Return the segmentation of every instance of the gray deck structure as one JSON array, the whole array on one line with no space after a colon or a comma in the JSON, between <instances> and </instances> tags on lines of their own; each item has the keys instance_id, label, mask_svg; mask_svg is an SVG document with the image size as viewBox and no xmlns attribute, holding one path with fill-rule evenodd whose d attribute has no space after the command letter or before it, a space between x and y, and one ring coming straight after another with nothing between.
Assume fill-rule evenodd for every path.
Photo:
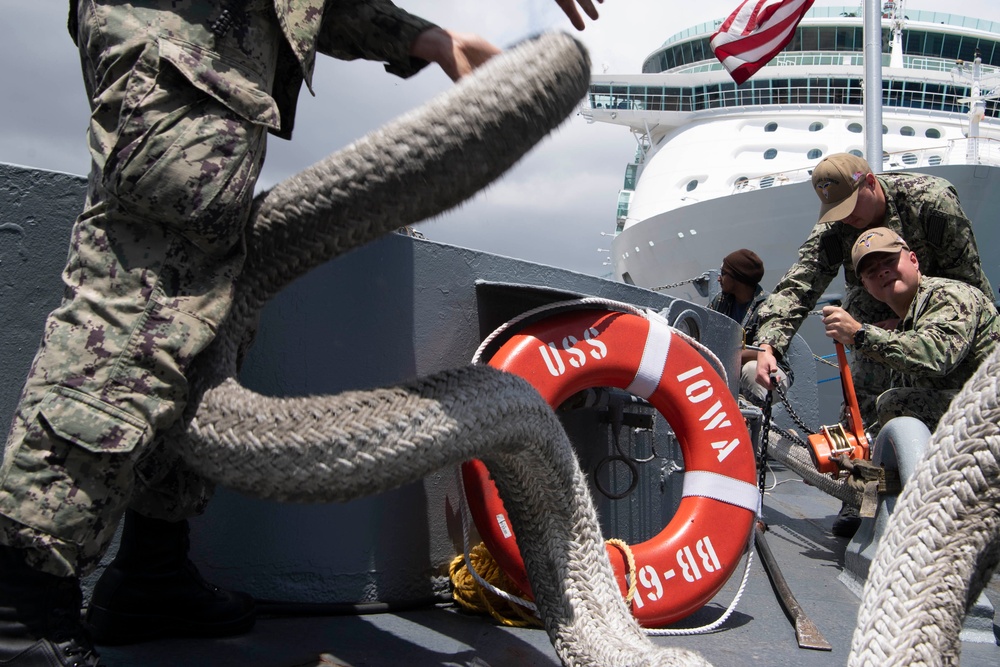
<instances>
[{"instance_id":1,"label":"gray deck structure","mask_svg":"<svg viewBox=\"0 0 1000 667\"><path fill-rule=\"evenodd\" d=\"M222 640L175 640L101 649L108 666L282 666L327 664L353 667L391 665L493 666L558 664L544 631L501 628L487 617L468 614L443 601L449 588L442 569L461 548L458 482L454 471L443 472L389 493L339 505L289 505L260 501L221 489L205 515L193 520L193 557L209 580L282 604L261 604L263 616L248 636ZM574 295L593 295L652 308L695 334L735 368L740 331L729 319L679 299L595 277L395 234L320 267L285 290L265 309L258 336L240 379L255 391L276 395L327 393L389 384L468 362L482 337L497 325L533 306ZM707 635L661 638L658 642L697 649L716 665L845 665L859 599L838 580L847 541L828 534L840 504L779 467L768 479L774 486L765 499L768 540L796 597L835 649L830 653L801 650L754 554L748 585L734 613L720 631ZM85 183L80 177L0 164L0 338L5 344L0 359L0 420L8 423L46 315L56 304L69 227L81 205ZM665 455L663 465L643 468L638 494L616 503L597 497L606 530L632 542L650 538L668 519L679 497L679 484L668 478L678 456L662 418L651 434L634 434L630 446L648 446L651 436ZM608 427L600 410L565 417L586 469L609 447ZM738 590L739 570L713 602L678 626L691 627L716 620ZM966 644L963 649L963 665L986 665L1000 662L996 644ZM808 404L815 374L797 375L796 390L806 421L817 424L815 398ZM356 605L369 612L377 602L397 602L410 610L359 615L344 612ZM987 593L1000 602L996 584Z\"/></svg>"}]
</instances>

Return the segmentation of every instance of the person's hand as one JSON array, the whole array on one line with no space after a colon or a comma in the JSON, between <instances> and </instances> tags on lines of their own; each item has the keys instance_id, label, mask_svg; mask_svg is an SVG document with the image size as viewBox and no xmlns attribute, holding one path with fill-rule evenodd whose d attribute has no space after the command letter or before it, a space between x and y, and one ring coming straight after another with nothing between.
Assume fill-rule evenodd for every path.
<instances>
[{"instance_id":1,"label":"person's hand","mask_svg":"<svg viewBox=\"0 0 1000 667\"><path fill-rule=\"evenodd\" d=\"M597 20L599 16L596 8L591 0L556 0L556 3L560 6L575 28L580 31L584 30L586 25L576 6L577 3L592 20ZM597 0L598 3L603 3L603 0Z\"/></svg>"},{"instance_id":2,"label":"person's hand","mask_svg":"<svg viewBox=\"0 0 1000 667\"><path fill-rule=\"evenodd\" d=\"M861 324L842 308L837 306L825 306L822 310L826 336L835 340L845 345L853 345L855 333L861 328Z\"/></svg>"},{"instance_id":3,"label":"person's hand","mask_svg":"<svg viewBox=\"0 0 1000 667\"><path fill-rule=\"evenodd\" d=\"M410 54L415 57L438 64L441 69L455 82L496 55L502 51L480 36L472 33L458 33L435 27L425 31L416 38L411 46Z\"/></svg>"},{"instance_id":4,"label":"person's hand","mask_svg":"<svg viewBox=\"0 0 1000 667\"><path fill-rule=\"evenodd\" d=\"M761 349L757 354L757 369L756 382L763 387L770 390L777 387L772 383L771 376L778 372L777 360L770 345L763 344L759 346Z\"/></svg>"}]
</instances>

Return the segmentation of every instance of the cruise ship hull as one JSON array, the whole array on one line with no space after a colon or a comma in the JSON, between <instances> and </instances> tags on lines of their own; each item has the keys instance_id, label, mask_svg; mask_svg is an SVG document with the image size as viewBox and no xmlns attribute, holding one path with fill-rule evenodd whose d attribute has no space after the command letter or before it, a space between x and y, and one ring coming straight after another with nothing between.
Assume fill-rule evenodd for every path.
<instances>
[{"instance_id":1,"label":"cruise ship hull","mask_svg":"<svg viewBox=\"0 0 1000 667\"><path fill-rule=\"evenodd\" d=\"M763 190L757 190L696 203L665 212L628 227L614 239L612 253L615 276L622 281L650 288L655 288L685 280L719 267L722 258L734 249L751 248L760 255L767 269L762 286L771 290L797 257L797 251L814 224L818 213L817 199L807 181ZM912 170L945 178L955 185L966 214L972 221L987 275L994 286L1000 285L1000 259L990 250L1000 247L1000 234L995 219L1000 207L1000 168L986 165L949 165ZM707 303L707 299L689 283L665 292L698 303ZM843 279L842 275L828 288L830 292L843 291Z\"/></svg>"},{"instance_id":2,"label":"cruise ship hull","mask_svg":"<svg viewBox=\"0 0 1000 667\"><path fill-rule=\"evenodd\" d=\"M616 279L653 289L681 282L685 283L663 292L704 306L709 299L690 280L712 270L714 280L723 257L731 251L741 248L751 248L760 255L767 270L761 285L770 291L797 258L798 249L815 222L819 210L809 181L702 201L665 212L628 227L615 238L612 248L613 265ZM1000 283L1000 259L994 249L1000 248L1000 229L995 222L1000 206L1000 168L986 165L951 165L913 169L947 179L956 186L964 210L972 221L985 271L995 289ZM819 317L810 317L799 331L816 355L832 354L834 349L829 339L825 337ZM820 405L839 405L840 387L836 381L820 386ZM826 290L830 297L843 293L844 281L842 272ZM821 381L837 378L836 368L818 369L817 376ZM822 413L823 424L837 418L834 409ZM718 290L714 281L708 288Z\"/></svg>"}]
</instances>

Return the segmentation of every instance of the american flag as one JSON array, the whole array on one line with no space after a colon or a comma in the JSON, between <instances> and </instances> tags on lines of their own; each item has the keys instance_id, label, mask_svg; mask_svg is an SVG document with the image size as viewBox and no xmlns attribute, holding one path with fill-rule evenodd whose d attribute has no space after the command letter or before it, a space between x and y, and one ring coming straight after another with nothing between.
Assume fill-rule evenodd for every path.
<instances>
[{"instance_id":1,"label":"american flag","mask_svg":"<svg viewBox=\"0 0 1000 667\"><path fill-rule=\"evenodd\" d=\"M710 42L716 56L738 84L743 83L768 62L791 41L796 27L806 12L813 4L814 0L744 0L712 36Z\"/></svg>"}]
</instances>

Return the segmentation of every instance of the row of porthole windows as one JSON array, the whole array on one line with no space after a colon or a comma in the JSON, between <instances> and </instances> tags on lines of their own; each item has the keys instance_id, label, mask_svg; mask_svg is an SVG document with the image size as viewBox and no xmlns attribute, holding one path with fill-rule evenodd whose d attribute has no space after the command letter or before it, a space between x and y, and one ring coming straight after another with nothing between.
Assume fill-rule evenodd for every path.
<instances>
[{"instance_id":1,"label":"row of porthole windows","mask_svg":"<svg viewBox=\"0 0 1000 667\"><path fill-rule=\"evenodd\" d=\"M936 139L941 138L941 132L936 128L927 128L924 133L927 138ZM912 126L902 126L899 131L900 135L905 136L915 136L916 132ZM852 122L847 127L848 131L855 133L863 133L863 127L860 123ZM821 122L813 122L808 129L811 132L817 132L824 129L825 125ZM764 126L764 132L775 132L778 128L777 122L770 122ZM882 135L888 134L888 126L882 125Z\"/></svg>"},{"instance_id":2,"label":"row of porthole windows","mask_svg":"<svg viewBox=\"0 0 1000 667\"><path fill-rule=\"evenodd\" d=\"M917 155L910 153L905 153L901 157L904 164L909 166L916 165L918 161ZM814 160L821 158L824 154L821 149L815 148L808 151L807 158ZM776 148L770 148L763 153L764 160L776 159L778 152ZM940 138L940 131L935 128L928 128L924 134L929 138ZM913 128L908 126L902 126L899 133L904 136L914 136L915 132ZM852 123L848 126L848 130L854 133L862 133L863 127L858 123ZM690 180L686 186L686 191L691 192L699 186L699 180ZM942 157L934 155L929 157L928 161L931 166L941 164ZM819 122L814 122L809 126L809 131L819 131L825 126ZM774 132L777 128L777 123L772 122L765 125L765 132ZM860 150L854 149L847 152L860 157L864 156ZM736 185L746 181L746 176L736 179ZM887 134L888 128L883 124L883 134ZM761 187L768 187L772 183L765 184L762 180ZM884 154L884 159L888 159L888 154Z\"/></svg>"},{"instance_id":3,"label":"row of porthole windows","mask_svg":"<svg viewBox=\"0 0 1000 667\"><path fill-rule=\"evenodd\" d=\"M811 124L808 129L811 132L816 132L821 130L826 126L821 122L816 121ZM778 128L778 123L774 122L770 122L764 126L764 132L775 132Z\"/></svg>"},{"instance_id":4,"label":"row of porthole windows","mask_svg":"<svg viewBox=\"0 0 1000 667\"><path fill-rule=\"evenodd\" d=\"M808 159L818 159L823 156L823 150L816 148L809 150L807 154ZM768 148L763 154L763 159L770 160L776 158L778 153L778 150L774 148Z\"/></svg>"},{"instance_id":5,"label":"row of porthole windows","mask_svg":"<svg viewBox=\"0 0 1000 667\"><path fill-rule=\"evenodd\" d=\"M904 153L900 157L903 164L907 166L914 166L918 164L919 159L917 155L913 153ZM767 188L774 184L775 176L766 176L760 179L759 188ZM928 157L928 165L935 166L942 164L943 158L938 155L932 155ZM741 176L734 181L734 185L738 188L749 182L748 176ZM693 180L687 184L687 190L690 191L696 188L698 184L698 180ZM863 157L863 152L857 149L853 149L848 152L858 157ZM890 157L888 153L883 153L883 161L888 161Z\"/></svg>"},{"instance_id":6,"label":"row of porthole windows","mask_svg":"<svg viewBox=\"0 0 1000 667\"><path fill-rule=\"evenodd\" d=\"M936 128L927 128L924 133L927 138L938 139L942 136L940 131ZM912 126L902 126L899 130L900 135L905 136L915 136L916 132ZM847 129L853 133L859 134L863 132L863 126L859 123L854 122L848 125ZM888 126L882 125L882 135L888 134Z\"/></svg>"}]
</instances>

